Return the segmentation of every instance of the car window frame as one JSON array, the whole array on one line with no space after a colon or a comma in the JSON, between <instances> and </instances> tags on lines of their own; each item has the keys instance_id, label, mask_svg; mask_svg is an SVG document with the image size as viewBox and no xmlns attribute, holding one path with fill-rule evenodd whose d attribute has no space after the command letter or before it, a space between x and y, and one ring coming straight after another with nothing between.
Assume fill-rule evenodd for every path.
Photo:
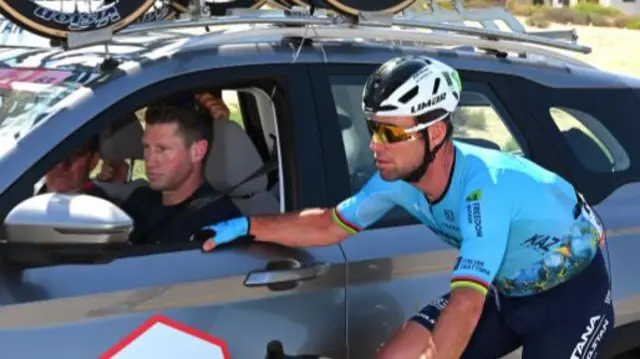
<instances>
[{"instance_id":1,"label":"car window frame","mask_svg":"<svg viewBox=\"0 0 640 359\"><path fill-rule=\"evenodd\" d=\"M376 64L340 64L315 64L310 74L318 111L318 116L322 124L320 128L322 132L323 146L325 150L324 164L325 172L333 174L328 178L327 187L327 193L330 203L334 205L351 196L351 182L345 150L339 125L330 80L332 76L368 76L380 65ZM490 101L506 127L520 146L524 154L529 158L531 145L519 123L512 114L507 102L503 101L501 93L508 90L507 84L497 75L472 71L459 70L463 84L463 88L482 93ZM418 220L408 215L403 217L390 219L384 218L371 225L370 229L393 227L418 224ZM495 87L501 88L500 96Z\"/></svg>"},{"instance_id":2,"label":"car window frame","mask_svg":"<svg viewBox=\"0 0 640 359\"><path fill-rule=\"evenodd\" d=\"M621 186L628 183L640 181L640 168L638 164L640 157L635 153L640 153L640 143L634 135L639 132L632 129L640 130L640 123L618 122L612 127L603 120L606 116L606 109L599 107L603 102L616 103L621 107L628 106L629 101L634 101L636 108L640 109L640 95L630 88L555 88L531 81L519 81L519 85L513 87L513 93L517 96L522 107L527 108L536 123L540 127L547 144L547 148L553 152L552 156L558 161L550 168L571 182L585 197L593 205L599 204ZM593 117L601 123L623 148L629 158L630 164L628 168L617 172L594 172L584 166L558 127L549 110L553 107L560 108L564 107L581 111ZM585 98L586 93L592 100Z\"/></svg>"},{"instance_id":3,"label":"car window frame","mask_svg":"<svg viewBox=\"0 0 640 359\"><path fill-rule=\"evenodd\" d=\"M214 86L227 87L246 87L248 83L254 86L262 79L278 82L287 79L279 86L282 91L273 91L274 104L278 115L276 119L279 131L283 170L285 210L289 211L311 206L324 205L325 191L322 174L314 173L309 167L309 158L316 158L321 151L319 137L316 131L301 127L299 118L304 118L304 127L316 125L314 107L311 99L306 67L304 64L295 65L287 64L259 64L241 67L217 68L185 74L155 82L148 83L143 89L129 93L124 93L114 105L106 105L103 111L93 118L89 119L71 135L63 139L45 155L32 165L4 192L0 194L0 208L7 208L5 213L0 213L0 238L4 238L2 226L7 213L21 201L33 194L33 186L57 160L81 145L89 137L101 131L126 114L147 105L154 100L176 92L202 89ZM118 254L114 259L195 249L200 246L196 243L180 243L133 247ZM305 135L305 141L296 141L295 136ZM52 120L57 120L55 114Z\"/></svg>"}]
</instances>

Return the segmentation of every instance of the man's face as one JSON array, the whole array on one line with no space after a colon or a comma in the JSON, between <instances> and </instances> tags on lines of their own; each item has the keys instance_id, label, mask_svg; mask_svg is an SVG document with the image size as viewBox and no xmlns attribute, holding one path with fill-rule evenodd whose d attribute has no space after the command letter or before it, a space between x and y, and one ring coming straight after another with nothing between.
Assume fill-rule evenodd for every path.
<instances>
[{"instance_id":1,"label":"man's face","mask_svg":"<svg viewBox=\"0 0 640 359\"><path fill-rule=\"evenodd\" d=\"M155 190L162 191L174 191L180 189L184 183L193 173L197 165L202 159L201 152L197 147L206 146L206 141L200 141L188 146L178 131L178 124L174 123L160 124L146 125L145 132L143 138L144 154L146 170L150 187Z\"/></svg>"},{"instance_id":2,"label":"man's face","mask_svg":"<svg viewBox=\"0 0 640 359\"><path fill-rule=\"evenodd\" d=\"M426 143L421 133L411 133L406 140L390 143L385 143L379 136L373 135L370 147L374 154L375 162L376 166L384 180L391 181L405 178L421 166L424 160ZM389 138L392 138L391 133L401 134L406 136L408 135L403 133L403 129L408 129L416 125L415 117L405 117L373 116L372 120L383 125L392 125L385 130L389 132ZM435 138L440 136L440 127L445 125L442 123L438 123L428 128L428 132L431 139L431 143L439 143L443 138Z\"/></svg>"},{"instance_id":3,"label":"man's face","mask_svg":"<svg viewBox=\"0 0 640 359\"><path fill-rule=\"evenodd\" d=\"M70 155L64 160L56 164L45 176L47 191L59 193L77 193L81 191L89 177L91 170L96 166L99 159L98 154L93 152L86 147L76 151Z\"/></svg>"}]
</instances>

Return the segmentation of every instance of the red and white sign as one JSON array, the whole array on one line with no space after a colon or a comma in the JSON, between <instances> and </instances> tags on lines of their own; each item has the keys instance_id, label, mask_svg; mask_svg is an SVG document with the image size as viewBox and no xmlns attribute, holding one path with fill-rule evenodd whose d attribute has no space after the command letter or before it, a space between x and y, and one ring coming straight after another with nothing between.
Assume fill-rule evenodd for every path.
<instances>
[{"instance_id":1,"label":"red and white sign","mask_svg":"<svg viewBox=\"0 0 640 359\"><path fill-rule=\"evenodd\" d=\"M102 355L99 359L171 359L178 358L201 359L231 359L225 342L206 333L190 327L160 315L155 315L129 335L122 341Z\"/></svg>"},{"instance_id":2,"label":"red and white sign","mask_svg":"<svg viewBox=\"0 0 640 359\"><path fill-rule=\"evenodd\" d=\"M0 71L0 89L11 89L15 83L23 83L41 85L55 85L60 83L72 75L73 73L68 71L58 70L39 69L19 68L14 69L8 68L2 68Z\"/></svg>"}]
</instances>

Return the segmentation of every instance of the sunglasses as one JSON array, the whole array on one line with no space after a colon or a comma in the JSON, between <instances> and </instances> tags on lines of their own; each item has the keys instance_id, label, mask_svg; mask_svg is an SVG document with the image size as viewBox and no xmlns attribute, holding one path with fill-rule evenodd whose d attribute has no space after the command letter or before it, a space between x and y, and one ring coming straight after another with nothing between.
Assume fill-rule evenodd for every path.
<instances>
[{"instance_id":1,"label":"sunglasses","mask_svg":"<svg viewBox=\"0 0 640 359\"><path fill-rule=\"evenodd\" d=\"M382 123L370 120L367 120L367 124L370 131L375 142L388 144L393 143L403 142L415 139L415 134L408 132L408 129L403 128L397 125Z\"/></svg>"},{"instance_id":2,"label":"sunglasses","mask_svg":"<svg viewBox=\"0 0 640 359\"><path fill-rule=\"evenodd\" d=\"M378 122L371 119L367 118L366 122L369 129L375 142L387 144L390 144L409 141L417 139L419 138L415 135L419 132L446 118L446 114L428 123L422 123L410 128L404 128L394 124L384 123Z\"/></svg>"}]
</instances>

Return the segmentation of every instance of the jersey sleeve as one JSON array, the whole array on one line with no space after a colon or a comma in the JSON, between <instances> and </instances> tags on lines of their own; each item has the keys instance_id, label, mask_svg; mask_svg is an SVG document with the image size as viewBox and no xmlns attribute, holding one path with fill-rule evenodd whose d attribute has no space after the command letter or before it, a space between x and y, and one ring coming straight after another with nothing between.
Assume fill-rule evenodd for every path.
<instances>
[{"instance_id":1,"label":"jersey sleeve","mask_svg":"<svg viewBox=\"0 0 640 359\"><path fill-rule=\"evenodd\" d=\"M409 185L403 182L397 181L386 181L381 178L377 171L362 188L359 192L339 203L332 211L332 217L334 222L351 234L354 234L373 224L393 208L406 190L404 187Z\"/></svg>"},{"instance_id":2,"label":"jersey sleeve","mask_svg":"<svg viewBox=\"0 0 640 359\"><path fill-rule=\"evenodd\" d=\"M490 178L479 180L471 181L463 191L460 214L460 229L462 240L458 259L453 271L451 288L470 287L486 294L490 286L501 266L507 247L509 236L512 211L512 199L515 194L506 190L506 188L498 188L497 184Z\"/></svg>"}]
</instances>

